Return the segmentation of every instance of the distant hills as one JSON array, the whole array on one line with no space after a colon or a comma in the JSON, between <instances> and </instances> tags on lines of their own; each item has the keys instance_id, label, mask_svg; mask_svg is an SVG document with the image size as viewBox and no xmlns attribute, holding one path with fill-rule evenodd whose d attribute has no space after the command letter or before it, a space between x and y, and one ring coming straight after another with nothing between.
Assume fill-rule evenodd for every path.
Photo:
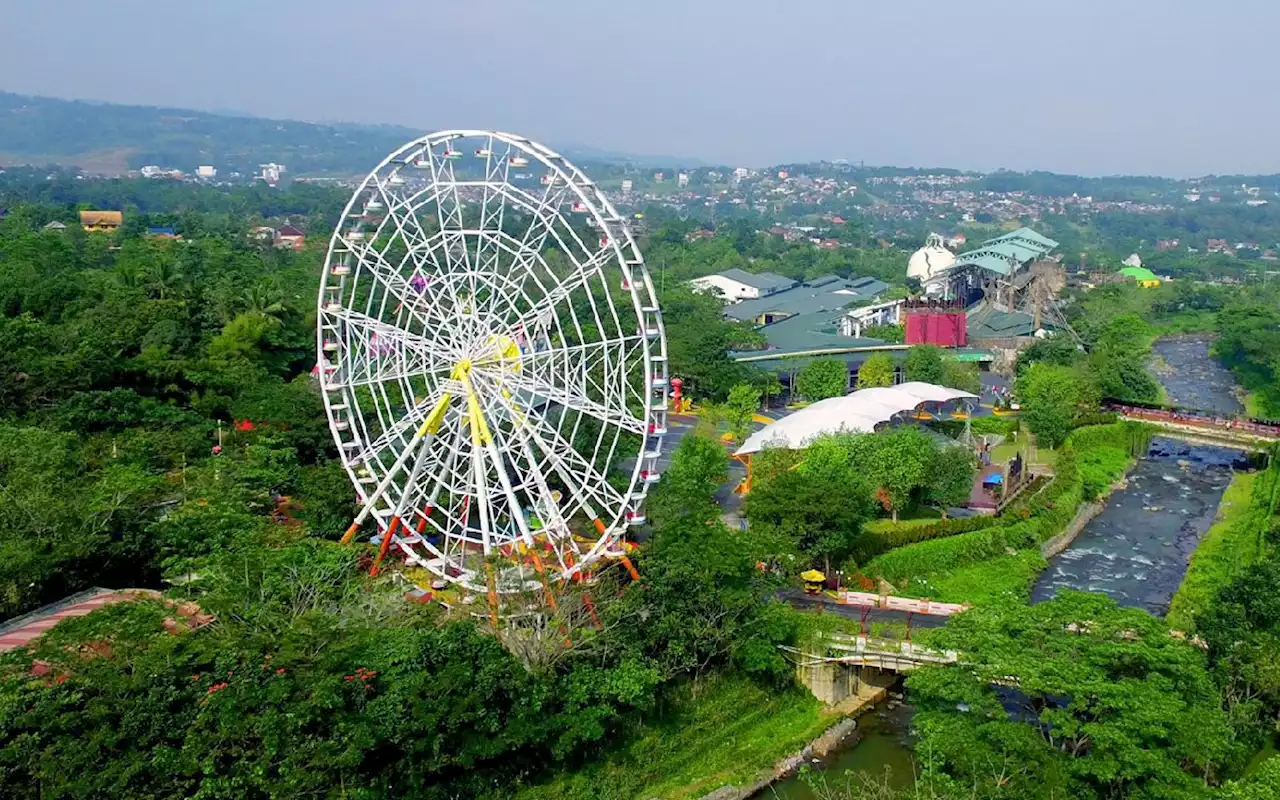
<instances>
[{"instance_id":1,"label":"distant hills","mask_svg":"<svg viewBox=\"0 0 1280 800\"><path fill-rule=\"evenodd\" d=\"M203 163L217 167L220 174L256 172L260 164L271 162L287 165L289 175L351 175L364 173L390 151L425 132L401 126L285 121L233 114L37 97L0 92L0 165L53 163L78 167L92 173L118 174L150 164L190 172ZM562 152L578 161L601 163L632 163L638 166L683 164L696 167L696 160L632 155L595 149L587 146L564 147Z\"/></svg>"}]
</instances>

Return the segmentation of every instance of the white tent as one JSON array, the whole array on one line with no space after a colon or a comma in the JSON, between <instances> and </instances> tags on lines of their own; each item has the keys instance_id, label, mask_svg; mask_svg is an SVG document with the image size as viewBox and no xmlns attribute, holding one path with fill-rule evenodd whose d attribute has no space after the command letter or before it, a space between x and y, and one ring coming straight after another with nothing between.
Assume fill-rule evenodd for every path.
<instances>
[{"instance_id":1,"label":"white tent","mask_svg":"<svg viewBox=\"0 0 1280 800\"><path fill-rule=\"evenodd\" d=\"M823 400L770 424L748 437L735 454L747 455L769 447L801 449L814 439L823 435L840 432L857 433L873 432L876 426L889 421L903 412L914 412L926 403L946 403L960 401L975 404L979 396L958 390L921 382L907 382L894 387L863 389L844 396Z\"/></svg>"}]
</instances>

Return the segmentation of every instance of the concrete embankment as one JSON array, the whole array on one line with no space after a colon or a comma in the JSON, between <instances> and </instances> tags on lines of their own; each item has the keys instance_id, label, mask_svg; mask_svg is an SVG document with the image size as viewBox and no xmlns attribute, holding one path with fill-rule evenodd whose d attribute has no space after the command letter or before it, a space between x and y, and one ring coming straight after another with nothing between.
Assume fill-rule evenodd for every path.
<instances>
[{"instance_id":1,"label":"concrete embankment","mask_svg":"<svg viewBox=\"0 0 1280 800\"><path fill-rule=\"evenodd\" d=\"M742 786L724 786L704 796L699 800L747 800L766 790L772 785L794 774L804 765L815 759L822 759L840 749L858 730L857 717L888 698L890 690L896 681L896 677L885 675L878 679L863 680L858 691L830 708L841 716L819 736L797 752L778 761L771 770L764 771L754 780Z\"/></svg>"}]
</instances>

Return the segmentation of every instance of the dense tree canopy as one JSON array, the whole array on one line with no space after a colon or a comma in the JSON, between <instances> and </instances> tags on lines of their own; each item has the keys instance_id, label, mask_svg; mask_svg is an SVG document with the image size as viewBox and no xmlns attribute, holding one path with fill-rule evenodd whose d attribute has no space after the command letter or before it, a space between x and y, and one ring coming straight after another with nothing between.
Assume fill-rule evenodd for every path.
<instances>
[{"instance_id":1,"label":"dense tree canopy","mask_svg":"<svg viewBox=\"0 0 1280 800\"><path fill-rule=\"evenodd\" d=\"M877 353L867 358L859 367L857 377L857 389L879 387L893 386L896 368L890 356L884 353Z\"/></svg>"},{"instance_id":2,"label":"dense tree canopy","mask_svg":"<svg viewBox=\"0 0 1280 800\"><path fill-rule=\"evenodd\" d=\"M1197 797L1215 777L1215 771L1232 753L1231 733L1200 650L1170 635L1167 626L1142 611L1120 608L1104 595L1066 592L1052 600L1031 606L999 602L956 617L937 637L937 645L963 652L965 667L929 669L913 673L907 682L916 704L925 772L956 793L963 787L979 786L979 796L1032 798Z\"/></svg>"},{"instance_id":3,"label":"dense tree canopy","mask_svg":"<svg viewBox=\"0 0 1280 800\"><path fill-rule=\"evenodd\" d=\"M905 378L909 381L919 381L935 384L943 384L945 377L944 367L941 348L934 345L915 345L908 350L904 365Z\"/></svg>"}]
</instances>

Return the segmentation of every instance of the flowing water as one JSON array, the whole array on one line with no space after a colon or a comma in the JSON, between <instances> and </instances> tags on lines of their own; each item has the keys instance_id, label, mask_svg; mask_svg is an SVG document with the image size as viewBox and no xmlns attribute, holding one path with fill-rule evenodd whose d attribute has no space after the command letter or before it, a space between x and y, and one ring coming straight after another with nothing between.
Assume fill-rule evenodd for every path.
<instances>
[{"instance_id":1,"label":"flowing water","mask_svg":"<svg viewBox=\"0 0 1280 800\"><path fill-rule=\"evenodd\" d=\"M1060 588L1107 593L1120 605L1141 608L1162 617L1181 581L1192 553L1213 521L1222 496L1231 479L1234 468L1248 466L1244 453L1225 448L1195 445L1157 436L1127 478L1127 486L1112 493L1103 512L1091 522L1064 552L1050 560L1049 567L1041 575L1032 592L1032 603L1052 598Z\"/></svg>"},{"instance_id":2,"label":"flowing water","mask_svg":"<svg viewBox=\"0 0 1280 800\"><path fill-rule=\"evenodd\" d=\"M1170 404L1190 408L1226 414L1240 413L1243 409L1235 392L1235 380L1231 372L1210 356L1210 341L1206 338L1178 338L1157 341L1153 347L1153 372L1164 387Z\"/></svg>"},{"instance_id":3,"label":"flowing water","mask_svg":"<svg viewBox=\"0 0 1280 800\"><path fill-rule=\"evenodd\" d=\"M810 787L808 779L816 779L828 789L859 788L868 779L900 789L912 786L914 775L914 760L910 740L911 707L904 705L889 709L887 704L881 704L858 718L858 727L849 744L818 763L809 766L822 772L807 778L799 774L783 780L755 795L755 800L815 800L822 796ZM859 792L849 792L850 797L859 797Z\"/></svg>"},{"instance_id":4,"label":"flowing water","mask_svg":"<svg viewBox=\"0 0 1280 800\"><path fill-rule=\"evenodd\" d=\"M1156 437L1127 478L1127 486L1111 494L1103 512L1089 523L1073 543L1051 561L1033 588L1032 603L1048 599L1064 588L1106 593L1121 605L1142 608L1157 616L1163 616L1185 573L1189 559L1212 522L1234 470L1250 466L1246 454L1227 448L1190 444L1168 437ZM1210 342L1203 338L1182 338L1157 341L1153 348L1153 370L1173 404L1226 414L1240 411L1233 375L1210 356Z\"/></svg>"}]
</instances>

